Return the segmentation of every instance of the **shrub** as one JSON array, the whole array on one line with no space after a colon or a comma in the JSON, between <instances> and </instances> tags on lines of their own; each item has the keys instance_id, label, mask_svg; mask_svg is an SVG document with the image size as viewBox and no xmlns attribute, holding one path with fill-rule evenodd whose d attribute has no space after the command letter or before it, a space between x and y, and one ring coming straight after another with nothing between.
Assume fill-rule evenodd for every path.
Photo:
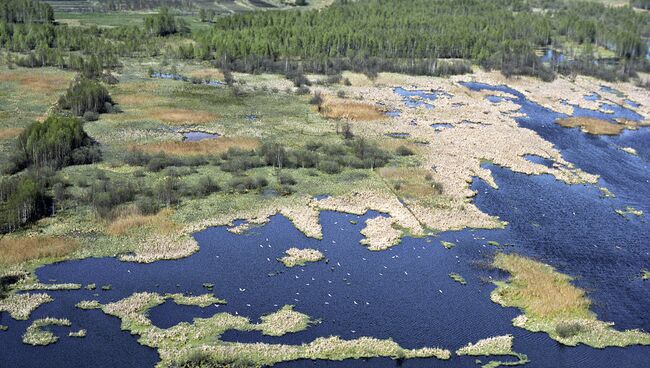
<instances>
[{"instance_id":1,"label":"shrub","mask_svg":"<svg viewBox=\"0 0 650 368\"><path fill-rule=\"evenodd\" d=\"M400 156L409 156L414 155L414 151L409 148L403 145L400 145L396 150L396 154Z\"/></svg>"},{"instance_id":2,"label":"shrub","mask_svg":"<svg viewBox=\"0 0 650 368\"><path fill-rule=\"evenodd\" d=\"M318 168L322 171L329 174L335 174L340 173L341 169L338 163L334 161L326 160L328 161L321 161L319 164Z\"/></svg>"},{"instance_id":3,"label":"shrub","mask_svg":"<svg viewBox=\"0 0 650 368\"><path fill-rule=\"evenodd\" d=\"M557 334L562 338L569 338L577 335L581 333L584 329L581 323L574 321L568 322L560 322L557 324L555 329Z\"/></svg>"},{"instance_id":4,"label":"shrub","mask_svg":"<svg viewBox=\"0 0 650 368\"><path fill-rule=\"evenodd\" d=\"M288 173L280 173L278 177L278 180L280 184L287 185L293 185L297 184L297 181Z\"/></svg>"},{"instance_id":5,"label":"shrub","mask_svg":"<svg viewBox=\"0 0 650 368\"><path fill-rule=\"evenodd\" d=\"M220 189L219 185L210 177L206 175L199 178L196 189L196 192L203 196L206 196L219 191Z\"/></svg>"}]
</instances>

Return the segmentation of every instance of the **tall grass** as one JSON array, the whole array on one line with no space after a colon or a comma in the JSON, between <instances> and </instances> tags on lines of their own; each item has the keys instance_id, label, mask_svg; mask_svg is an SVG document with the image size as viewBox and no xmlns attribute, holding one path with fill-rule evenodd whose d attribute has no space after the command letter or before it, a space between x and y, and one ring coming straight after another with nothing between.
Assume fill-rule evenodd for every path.
<instances>
[{"instance_id":1,"label":"tall grass","mask_svg":"<svg viewBox=\"0 0 650 368\"><path fill-rule=\"evenodd\" d=\"M370 121L383 120L387 118L383 111L377 107L366 103L341 100L328 100L322 107L320 111L324 117L332 119L344 119L358 121Z\"/></svg>"},{"instance_id":2,"label":"tall grass","mask_svg":"<svg viewBox=\"0 0 650 368\"><path fill-rule=\"evenodd\" d=\"M512 302L511 304L523 307L527 315L543 318L572 317L584 317L592 315L589 309L591 303L584 291L572 285L570 277L557 272L552 267L515 254L498 254L494 261L494 266L510 273L511 277L508 288L504 288L500 294L504 300Z\"/></svg>"},{"instance_id":3,"label":"tall grass","mask_svg":"<svg viewBox=\"0 0 650 368\"><path fill-rule=\"evenodd\" d=\"M157 153L162 152L173 155L206 155L217 154L225 152L232 148L236 148L244 150L251 150L257 148L260 143L258 139L246 137L221 137L214 139L210 139L198 141L185 141L157 142L131 147L147 153Z\"/></svg>"},{"instance_id":4,"label":"tall grass","mask_svg":"<svg viewBox=\"0 0 650 368\"><path fill-rule=\"evenodd\" d=\"M0 239L0 266L5 266L43 258L54 258L63 257L73 252L79 247L79 243L75 239L54 237L5 237Z\"/></svg>"}]
</instances>

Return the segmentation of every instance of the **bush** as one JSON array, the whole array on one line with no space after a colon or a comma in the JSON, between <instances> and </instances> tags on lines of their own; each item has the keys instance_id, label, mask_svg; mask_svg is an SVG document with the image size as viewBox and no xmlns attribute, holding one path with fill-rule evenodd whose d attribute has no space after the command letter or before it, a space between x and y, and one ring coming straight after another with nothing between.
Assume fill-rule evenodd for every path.
<instances>
[{"instance_id":1,"label":"bush","mask_svg":"<svg viewBox=\"0 0 650 368\"><path fill-rule=\"evenodd\" d=\"M93 111L85 111L83 115L83 119L88 122L94 121L98 120L99 116L99 115L97 112Z\"/></svg>"},{"instance_id":2,"label":"bush","mask_svg":"<svg viewBox=\"0 0 650 368\"><path fill-rule=\"evenodd\" d=\"M414 155L414 152L409 148L403 145L400 145L396 150L396 154L400 156L409 156Z\"/></svg>"},{"instance_id":3,"label":"bush","mask_svg":"<svg viewBox=\"0 0 650 368\"><path fill-rule=\"evenodd\" d=\"M559 322L556 326L556 333L562 338L569 338L577 335L581 333L584 329L581 323L573 321L575 322Z\"/></svg>"},{"instance_id":4,"label":"bush","mask_svg":"<svg viewBox=\"0 0 650 368\"><path fill-rule=\"evenodd\" d=\"M297 184L297 181L288 173L280 173L278 177L278 180L280 184L285 185L293 185Z\"/></svg>"},{"instance_id":5,"label":"bush","mask_svg":"<svg viewBox=\"0 0 650 368\"><path fill-rule=\"evenodd\" d=\"M326 160L328 161L321 161L319 164L318 168L322 171L329 174L335 174L340 173L341 169L338 163L334 161Z\"/></svg>"},{"instance_id":6,"label":"bush","mask_svg":"<svg viewBox=\"0 0 650 368\"><path fill-rule=\"evenodd\" d=\"M203 196L206 196L219 191L220 189L219 185L209 176L201 176L197 184L196 192Z\"/></svg>"}]
</instances>

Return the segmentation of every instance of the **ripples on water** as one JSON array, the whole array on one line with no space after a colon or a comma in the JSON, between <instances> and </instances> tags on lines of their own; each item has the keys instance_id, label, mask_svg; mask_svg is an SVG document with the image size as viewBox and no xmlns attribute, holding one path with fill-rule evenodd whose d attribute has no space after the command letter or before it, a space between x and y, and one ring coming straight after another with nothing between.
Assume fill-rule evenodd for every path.
<instances>
[{"instance_id":1,"label":"ripples on water","mask_svg":"<svg viewBox=\"0 0 650 368\"><path fill-rule=\"evenodd\" d=\"M647 364L650 347L596 349L560 346L542 333L532 333L512 327L511 320L521 312L512 308L503 308L491 302L488 295L495 286L481 279L506 276L482 266L497 249L487 243L491 240L515 246L511 250L542 260L577 278L575 283L589 292L594 310L602 320L614 321L618 328L640 328L650 331L648 286L638 276L641 269L650 265L650 227L644 218L627 220L613 212L628 205L650 212L650 157L648 128L614 137L597 137L557 126L553 120L562 116L530 102L511 88L468 83L467 88L497 90L513 94L527 116L518 120L521 126L534 130L561 150L563 157L585 171L601 175L600 184L616 194L616 198L601 199L597 186L567 185L549 176L528 176L487 164L500 188L496 190L477 179L471 187L480 193L474 200L480 209L511 223L506 229L450 232L426 239L405 238L400 245L383 252L371 252L359 244L363 222L377 212L359 216L329 212L322 212L324 240L307 239L282 216L274 216L269 224L237 236L223 228L211 228L194 235L201 246L200 252L185 259L142 265L119 262L113 258L79 260L46 266L36 272L42 281L112 284L112 290L51 292L56 301L39 307L32 315L32 319L48 316L69 318L73 323L72 329L87 328L88 336L83 339L68 338L63 331L59 343L45 347L23 346L20 337L30 322L13 321L4 313L0 320L10 331L0 332L0 361L10 367L151 367L158 359L154 350L138 345L135 337L119 330L119 320L96 310L82 311L73 307L79 300L96 299L103 303L118 300L138 291L205 293L202 283L213 283L215 296L228 300L227 305L202 308L175 305L169 301L149 312L153 323L163 328L197 317L207 317L220 312L238 313L254 320L288 303L322 322L302 332L272 338L256 332L227 332L222 339L229 341L301 344L321 336L338 335L347 339L365 336L392 338L404 347L441 346L452 350L482 338L510 333L515 336L514 350L530 355L529 367L641 367ZM329 261L288 269L276 261L290 247L312 247L322 251ZM359 361L331 362L296 361L278 365L284 367L392 367L398 364L388 358ZM475 367L474 358L453 358L447 362L426 359L401 362L403 367ZM577 109L576 114L594 114L604 118L635 115L628 110L614 105L614 115ZM460 273L469 283L462 287L447 276L451 272ZM631 156L617 147L635 147L640 156ZM441 240L453 242L458 246L448 251L439 244Z\"/></svg>"}]
</instances>

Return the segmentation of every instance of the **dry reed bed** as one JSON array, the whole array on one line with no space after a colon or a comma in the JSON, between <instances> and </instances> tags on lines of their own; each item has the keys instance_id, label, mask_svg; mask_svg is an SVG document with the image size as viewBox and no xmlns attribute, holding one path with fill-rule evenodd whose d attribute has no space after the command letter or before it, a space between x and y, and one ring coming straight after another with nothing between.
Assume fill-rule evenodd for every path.
<instances>
[{"instance_id":1,"label":"dry reed bed","mask_svg":"<svg viewBox=\"0 0 650 368\"><path fill-rule=\"evenodd\" d=\"M68 327L71 326L71 322L67 319L63 319L47 317L48 318L34 320L30 326L27 329L22 338L23 343L36 346L46 346L57 342L59 338L50 331L43 330L44 327L51 326L64 326Z\"/></svg>"},{"instance_id":2,"label":"dry reed bed","mask_svg":"<svg viewBox=\"0 0 650 368\"><path fill-rule=\"evenodd\" d=\"M307 248L303 249L295 248L291 248L285 251L285 256L277 259L287 267L290 268L297 266L303 266L310 262L317 262L324 259L324 255L319 250Z\"/></svg>"},{"instance_id":3,"label":"dry reed bed","mask_svg":"<svg viewBox=\"0 0 650 368\"><path fill-rule=\"evenodd\" d=\"M628 125L624 124L612 123L606 120L586 117L570 117L556 120L556 123L567 128L574 128L579 127L585 133L596 135L619 135L623 130L628 129Z\"/></svg>"},{"instance_id":4,"label":"dry reed bed","mask_svg":"<svg viewBox=\"0 0 650 368\"><path fill-rule=\"evenodd\" d=\"M456 354L460 356L464 355L477 356L504 355L508 355L512 354L512 349L514 337L511 335L500 336L492 337L480 340L475 343L471 343L457 350Z\"/></svg>"},{"instance_id":5,"label":"dry reed bed","mask_svg":"<svg viewBox=\"0 0 650 368\"><path fill-rule=\"evenodd\" d=\"M216 304L226 304L226 300L216 298L211 294L206 294L195 296L189 296L179 293L174 294L164 294L165 299L172 299L176 304L183 305L196 306L204 308L205 307Z\"/></svg>"},{"instance_id":6,"label":"dry reed bed","mask_svg":"<svg viewBox=\"0 0 650 368\"><path fill-rule=\"evenodd\" d=\"M42 293L35 294L23 293L21 294L12 294L3 299L0 299L0 312L6 311L14 320L27 320L33 311L43 304L51 302L54 300L50 295Z\"/></svg>"},{"instance_id":7,"label":"dry reed bed","mask_svg":"<svg viewBox=\"0 0 650 368\"><path fill-rule=\"evenodd\" d=\"M196 141L170 141L156 142L132 146L131 150L138 150L149 153L156 153L163 152L167 154L178 155L210 155L219 154L225 152L230 148L234 148L246 150L250 150L258 148L260 144L259 139L247 137L227 137L223 136L219 138Z\"/></svg>"},{"instance_id":8,"label":"dry reed bed","mask_svg":"<svg viewBox=\"0 0 650 368\"><path fill-rule=\"evenodd\" d=\"M5 266L14 265L38 259L47 258L60 258L68 255L78 249L79 244L75 239L60 237L38 236L16 237L6 236L0 239L0 266Z\"/></svg>"},{"instance_id":9,"label":"dry reed bed","mask_svg":"<svg viewBox=\"0 0 650 368\"><path fill-rule=\"evenodd\" d=\"M11 139L19 136L23 130L22 128L6 128L4 129L0 129L0 139Z\"/></svg>"},{"instance_id":10,"label":"dry reed bed","mask_svg":"<svg viewBox=\"0 0 650 368\"><path fill-rule=\"evenodd\" d=\"M547 332L550 337L563 344L573 346L581 343L598 348L611 346L650 345L650 334L639 330L616 331L612 323L600 321L594 313L589 309L591 302L584 291L572 285L570 276L559 273L552 267L515 254L498 254L493 263L495 267L507 272L511 275L508 281L495 283L498 287L491 293L491 298L494 302L506 307L517 307L525 312L513 320L513 325L535 332Z\"/></svg>"},{"instance_id":11,"label":"dry reed bed","mask_svg":"<svg viewBox=\"0 0 650 368\"><path fill-rule=\"evenodd\" d=\"M361 233L365 238L360 241L362 244L367 246L369 250L376 251L385 250L399 243L402 235L401 231L394 228L395 220L390 217L377 216L377 217L365 220L365 226L361 231Z\"/></svg>"},{"instance_id":12,"label":"dry reed bed","mask_svg":"<svg viewBox=\"0 0 650 368\"><path fill-rule=\"evenodd\" d=\"M412 358L435 357L449 360L451 353L447 350L436 348L404 349L391 340L382 340L366 337L353 340L343 340L338 337L319 338L307 344L299 345L292 345L257 343L253 344L223 342L218 339L225 332L229 330L251 331L258 330L267 335L276 336L302 331L314 322L307 315L294 311L292 306L285 306L273 313L262 317L260 323L254 324L247 318L226 313L220 313L206 319L197 318L191 323L184 322L167 329L161 329L153 325L146 315L149 309L163 303L165 298L158 294L145 292L135 294L119 301L102 306L102 310L106 313L120 318L122 322L122 329L139 336L139 343L150 347L157 348L162 360L158 365L162 367L173 362L181 362L197 351L208 354L212 361L220 364L240 360L253 362L256 366L271 365L284 361L303 359L316 359L339 360L354 358L388 357L397 358Z\"/></svg>"}]
</instances>

